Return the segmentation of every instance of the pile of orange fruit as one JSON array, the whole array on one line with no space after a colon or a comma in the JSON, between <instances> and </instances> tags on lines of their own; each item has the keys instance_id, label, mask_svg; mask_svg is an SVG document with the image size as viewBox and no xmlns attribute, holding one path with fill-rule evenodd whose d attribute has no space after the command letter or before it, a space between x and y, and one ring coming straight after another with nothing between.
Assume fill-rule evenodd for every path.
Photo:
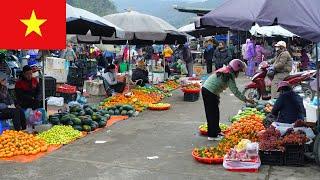
<instances>
[{"instance_id":1,"label":"pile of orange fruit","mask_svg":"<svg viewBox=\"0 0 320 180\"><path fill-rule=\"evenodd\" d=\"M21 131L7 130L3 132L3 133L0 137L0 158L7 158L19 155L33 155L37 154L41 152L46 152L48 148L48 147L45 141L38 138L31 134L28 134Z\"/></svg>"},{"instance_id":2,"label":"pile of orange fruit","mask_svg":"<svg viewBox=\"0 0 320 180\"><path fill-rule=\"evenodd\" d=\"M123 94L118 94L110 98L111 99L105 102L104 103L101 108L112 107L118 105L130 105L134 107L136 111L137 111L141 112L151 104L154 104L160 102L164 97L164 95L154 92L147 92L137 89L133 89L132 92L132 96L127 96L127 97Z\"/></svg>"},{"instance_id":3,"label":"pile of orange fruit","mask_svg":"<svg viewBox=\"0 0 320 180\"><path fill-rule=\"evenodd\" d=\"M237 121L232 124L225 132L225 138L219 143L217 148L220 152L224 152L226 153L243 139L248 139L253 142L258 142L258 138L257 133L266 128L263 125L263 120L260 116L253 114L254 115L250 115L244 116Z\"/></svg>"}]
</instances>

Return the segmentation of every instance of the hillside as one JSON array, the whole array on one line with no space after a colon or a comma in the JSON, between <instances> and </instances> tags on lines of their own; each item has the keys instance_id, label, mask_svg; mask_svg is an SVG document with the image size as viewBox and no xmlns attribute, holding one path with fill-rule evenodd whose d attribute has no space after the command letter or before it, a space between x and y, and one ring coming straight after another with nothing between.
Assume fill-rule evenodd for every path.
<instances>
[{"instance_id":1,"label":"hillside","mask_svg":"<svg viewBox=\"0 0 320 180\"><path fill-rule=\"evenodd\" d=\"M129 9L156 16L161 18L165 20L174 26L178 28L194 21L196 15L192 14L177 12L172 6L177 5L180 7L188 7L201 8L212 9L216 7L226 0L206 0L208 1L202 0L137 0L113 0L114 4L116 5L119 12L123 12L125 9Z\"/></svg>"},{"instance_id":2,"label":"hillside","mask_svg":"<svg viewBox=\"0 0 320 180\"><path fill-rule=\"evenodd\" d=\"M89 11L101 16L103 16L117 12L115 4L110 0L67 0L67 3L75 7L78 7Z\"/></svg>"}]
</instances>

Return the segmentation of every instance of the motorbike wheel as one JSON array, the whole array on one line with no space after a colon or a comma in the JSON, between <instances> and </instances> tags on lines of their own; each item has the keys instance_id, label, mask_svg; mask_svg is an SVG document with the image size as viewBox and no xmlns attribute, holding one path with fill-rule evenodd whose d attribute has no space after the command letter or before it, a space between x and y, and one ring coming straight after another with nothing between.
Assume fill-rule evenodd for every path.
<instances>
[{"instance_id":1,"label":"motorbike wheel","mask_svg":"<svg viewBox=\"0 0 320 180\"><path fill-rule=\"evenodd\" d=\"M252 99L256 101L258 101L260 99L261 95L258 90L259 89L251 88L247 88L249 89L245 89L243 92L244 96L248 99Z\"/></svg>"},{"instance_id":2,"label":"motorbike wheel","mask_svg":"<svg viewBox=\"0 0 320 180\"><path fill-rule=\"evenodd\" d=\"M315 139L314 145L313 152L314 157L317 164L320 165L320 135L318 134Z\"/></svg>"}]
</instances>

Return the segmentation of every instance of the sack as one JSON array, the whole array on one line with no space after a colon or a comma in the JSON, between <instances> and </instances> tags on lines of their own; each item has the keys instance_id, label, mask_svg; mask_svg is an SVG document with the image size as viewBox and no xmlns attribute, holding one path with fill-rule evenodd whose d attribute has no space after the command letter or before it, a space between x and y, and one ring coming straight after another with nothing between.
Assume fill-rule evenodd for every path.
<instances>
[{"instance_id":1,"label":"sack","mask_svg":"<svg viewBox=\"0 0 320 180\"><path fill-rule=\"evenodd\" d=\"M64 105L64 98L62 97L49 97L48 101L47 102L48 105L55 106L59 106L60 107Z\"/></svg>"}]
</instances>

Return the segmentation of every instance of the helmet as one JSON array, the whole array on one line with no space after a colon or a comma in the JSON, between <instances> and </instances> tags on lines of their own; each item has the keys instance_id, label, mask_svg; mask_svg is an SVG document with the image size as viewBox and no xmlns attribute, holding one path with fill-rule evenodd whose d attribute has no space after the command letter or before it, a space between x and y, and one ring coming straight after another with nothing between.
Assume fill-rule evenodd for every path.
<instances>
[{"instance_id":1,"label":"helmet","mask_svg":"<svg viewBox=\"0 0 320 180\"><path fill-rule=\"evenodd\" d=\"M267 61L262 61L259 65L260 70L261 69L264 69L269 67L269 65Z\"/></svg>"},{"instance_id":2,"label":"helmet","mask_svg":"<svg viewBox=\"0 0 320 180\"><path fill-rule=\"evenodd\" d=\"M279 92L281 88L286 87L290 87L290 85L287 81L283 81L279 83L278 86L277 92L278 91Z\"/></svg>"},{"instance_id":3,"label":"helmet","mask_svg":"<svg viewBox=\"0 0 320 180\"><path fill-rule=\"evenodd\" d=\"M244 71L246 68L246 64L240 60L238 59L233 59L229 64L229 65L232 69L234 72Z\"/></svg>"},{"instance_id":4,"label":"helmet","mask_svg":"<svg viewBox=\"0 0 320 180\"><path fill-rule=\"evenodd\" d=\"M282 47L286 48L286 42L283 41L279 41L279 43L278 41L276 45L275 43L275 47Z\"/></svg>"}]
</instances>

